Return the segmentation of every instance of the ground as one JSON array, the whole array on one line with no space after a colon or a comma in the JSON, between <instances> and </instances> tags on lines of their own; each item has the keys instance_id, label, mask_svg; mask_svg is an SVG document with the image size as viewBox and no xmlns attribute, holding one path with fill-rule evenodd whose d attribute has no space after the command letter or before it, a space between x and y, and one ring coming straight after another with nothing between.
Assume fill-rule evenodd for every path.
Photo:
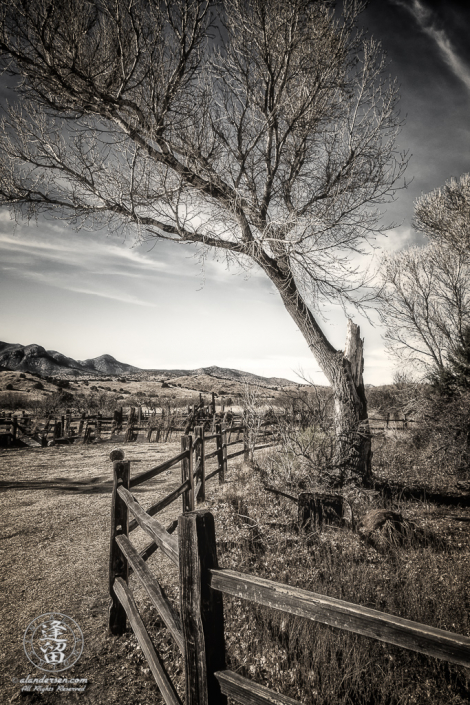
<instances>
[{"instance_id":1,"label":"ground","mask_svg":"<svg viewBox=\"0 0 470 705\"><path fill-rule=\"evenodd\" d=\"M2 641L0 655L2 666L1 703L74 701L95 705L160 705L163 701L131 632L117 639L107 632L108 584L112 464L108 457L113 445L102 444L0 450L0 501L2 509L1 544L3 598L1 604ZM220 488L215 478L207 494L209 508L216 513L216 534L224 539L222 567L237 568L393 613L428 624L432 621L413 573L423 574L427 565L430 578L422 577L422 586L431 587L430 603L437 627L467 633L468 624L453 622L459 608L451 612L449 595L460 595L469 589L455 582L469 572L470 546L470 507L468 488L464 488L456 505L420 500L398 505L404 516L446 541L446 549L403 549L399 552L384 553L362 543L357 534L341 534L335 529L312 541L292 531L296 508L292 502L262 492L262 484L255 474L229 461L228 483ZM84 634L84 652L76 665L65 674L70 678L86 678L90 682L85 693L52 695L21 694L21 678L43 675L28 662L23 647L23 635L29 623L42 614L53 611L65 614L77 621ZM227 602L227 616L236 627L226 636L230 662L258 680L296 698L297 663L288 664L286 652L278 643L284 632L279 618L265 622L266 639L275 640L256 654L259 634L244 634L250 631L250 610L243 604ZM179 453L180 441L164 444L128 444L123 447L133 475L146 470ZM145 508L180 484L180 470L178 466L133 491ZM174 599L176 580L174 567L157 552L149 562ZM446 700L440 698L402 700L407 703L464 702L465 679L456 668L451 673L457 685ZM172 643L165 636L163 656L181 686L181 662L175 659ZM332 582L320 561L336 561L349 579ZM182 511L180 499L158 517L166 525ZM416 591L417 601L401 604L397 596L413 592L409 585ZM337 638L321 627L321 645ZM384 652L391 664L402 656L392 649ZM364 596L355 596L362 576L366 576ZM452 482L453 497L462 483L455 477ZM135 532L138 548L149 540ZM352 647L360 662L359 642L351 641ZM440 694L447 682L445 674L441 676ZM307 663L308 673L322 673ZM260 541L250 531L258 526ZM414 675L408 688L416 690ZM416 657L405 654L404 664ZM428 681L423 678L421 698ZM159 629L154 616L152 628ZM440 593L441 581L447 592ZM249 514L251 527L244 521ZM283 560L297 561L290 566ZM367 660L374 660L376 651Z\"/></svg>"},{"instance_id":2,"label":"ground","mask_svg":"<svg viewBox=\"0 0 470 705\"><path fill-rule=\"evenodd\" d=\"M108 567L112 474L112 464L109 459L110 444L92 445L4 451L0 456L1 472L2 539L1 544L3 597L1 610L2 640L0 655L2 666L1 703L23 702L18 681L29 674L42 675L28 662L23 649L23 635L29 623L43 613L57 611L72 617L82 629L85 643L82 657L66 676L90 679L86 694L67 696L72 700L78 696L81 703L133 705L160 702L153 678L149 679L144 665L125 657L134 655L135 649L128 636L117 639L107 634L108 588ZM166 444L126 445L125 450L134 474L151 467L179 453L179 443ZM145 507L181 484L178 466L145 484L145 490L136 489L135 494ZM181 509L181 501L161 514L164 523L177 516ZM151 501L141 495L151 493Z\"/></svg>"}]
</instances>

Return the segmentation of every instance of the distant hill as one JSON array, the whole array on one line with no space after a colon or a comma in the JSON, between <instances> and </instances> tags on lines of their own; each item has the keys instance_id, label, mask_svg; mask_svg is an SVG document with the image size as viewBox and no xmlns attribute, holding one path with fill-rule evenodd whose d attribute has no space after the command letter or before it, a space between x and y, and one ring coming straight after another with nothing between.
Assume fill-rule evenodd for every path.
<instances>
[{"instance_id":1,"label":"distant hill","mask_svg":"<svg viewBox=\"0 0 470 705\"><path fill-rule=\"evenodd\" d=\"M0 341L0 369L38 373L42 376L52 376L57 377L70 376L111 375L133 374L141 372L139 368L117 361L114 357L105 354L95 358L82 361L77 361L56 351L47 351L41 346L34 344L25 346L18 344L10 344Z\"/></svg>"},{"instance_id":2,"label":"distant hill","mask_svg":"<svg viewBox=\"0 0 470 705\"><path fill-rule=\"evenodd\" d=\"M249 383L271 388L293 386L295 383L285 379L274 377L267 378L247 372L213 366L191 370L176 369L170 370L155 369L144 370L128 364L120 362L108 354L83 361L77 361L56 351L47 351L41 346L34 344L24 346L20 344L11 344L0 341L0 370L20 371L34 373L44 376L61 377L75 377L109 375L123 375L142 376L151 375L166 381L184 377L195 377L205 375L221 380L241 382L245 380Z\"/></svg>"},{"instance_id":3,"label":"distant hill","mask_svg":"<svg viewBox=\"0 0 470 705\"><path fill-rule=\"evenodd\" d=\"M176 380L181 381L188 377L197 377L208 376L216 379L242 383L246 380L249 384L272 388L278 387L297 386L296 383L283 378L272 377L268 378L251 373L228 368L222 368L215 366L211 366L192 370L184 370L180 369L176 370L146 370L145 373L150 373L167 381Z\"/></svg>"}]
</instances>

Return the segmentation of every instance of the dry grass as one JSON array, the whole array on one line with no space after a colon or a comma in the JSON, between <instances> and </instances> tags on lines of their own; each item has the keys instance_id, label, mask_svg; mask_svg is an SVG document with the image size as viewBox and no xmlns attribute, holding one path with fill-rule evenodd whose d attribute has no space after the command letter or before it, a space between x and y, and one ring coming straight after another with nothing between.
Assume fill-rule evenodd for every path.
<instances>
[{"instance_id":1,"label":"dry grass","mask_svg":"<svg viewBox=\"0 0 470 705\"><path fill-rule=\"evenodd\" d=\"M443 530L442 522L421 503L399 507L400 511L378 510L368 520L368 537L374 536L375 543L352 531L332 529L300 536L295 527L296 507L289 501L263 492L261 478L245 467L214 504L220 547L221 566L251 573L458 633L470 635L469 605L470 567L469 524L463 522L456 533ZM230 667L244 675L303 702L330 705L463 704L468 702L469 673L466 669L365 638L226 597L227 644ZM240 506L251 521L240 522L238 516ZM470 511L459 509L459 515L470 519ZM252 538L256 526L256 542Z\"/></svg>"}]
</instances>

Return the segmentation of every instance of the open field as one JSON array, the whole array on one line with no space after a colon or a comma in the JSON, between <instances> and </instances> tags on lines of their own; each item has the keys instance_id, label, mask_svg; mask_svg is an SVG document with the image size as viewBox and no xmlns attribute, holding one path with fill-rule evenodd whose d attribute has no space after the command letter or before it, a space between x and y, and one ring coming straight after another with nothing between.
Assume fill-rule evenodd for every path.
<instances>
[{"instance_id":1,"label":"open field","mask_svg":"<svg viewBox=\"0 0 470 705\"><path fill-rule=\"evenodd\" d=\"M210 395L213 391L218 399L218 404L227 403L227 399L240 400L244 393L244 384L240 381L228 379L220 379L204 374L192 376L175 377L167 380L151 375L144 380L138 375L112 376L69 378L65 379L43 378L27 373L1 370L0 375L0 409L9 407L18 410L44 404L52 394L69 393L68 404L72 406L78 403L85 407L87 403L93 405L125 406L152 399L164 404L194 403L201 393ZM257 395L265 403L272 403L278 395L279 387L259 387L248 385L257 388ZM282 388L285 392L298 389L299 385L293 384Z\"/></svg>"}]
</instances>

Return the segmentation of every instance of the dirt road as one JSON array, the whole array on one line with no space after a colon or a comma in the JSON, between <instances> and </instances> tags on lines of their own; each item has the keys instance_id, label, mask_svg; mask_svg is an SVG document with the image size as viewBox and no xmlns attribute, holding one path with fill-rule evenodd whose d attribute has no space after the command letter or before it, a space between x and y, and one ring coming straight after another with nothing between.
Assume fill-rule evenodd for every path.
<instances>
[{"instance_id":1,"label":"dirt road","mask_svg":"<svg viewBox=\"0 0 470 705\"><path fill-rule=\"evenodd\" d=\"M91 446L61 446L44 449L22 449L5 451L0 454L0 497L2 522L0 536L2 606L0 655L2 666L1 703L69 701L102 705L117 703L121 705L158 704L160 699L155 683L148 675L135 647L134 638L126 635L117 639L107 635L108 585L108 565L112 472L109 443ZM24 694L19 681L29 675L37 677L44 675L28 661L23 648L23 635L31 621L46 612L59 612L75 619L84 634L84 651L76 665L63 674L71 678L86 678L90 681L84 693ZM180 443L125 445L126 459L131 460L131 475L149 469L180 452ZM134 491L145 508L180 485L180 465ZM181 499L160 515L165 524L181 512ZM144 545L149 539L142 536L136 540ZM156 553L151 560L161 560Z\"/></svg>"}]
</instances>

